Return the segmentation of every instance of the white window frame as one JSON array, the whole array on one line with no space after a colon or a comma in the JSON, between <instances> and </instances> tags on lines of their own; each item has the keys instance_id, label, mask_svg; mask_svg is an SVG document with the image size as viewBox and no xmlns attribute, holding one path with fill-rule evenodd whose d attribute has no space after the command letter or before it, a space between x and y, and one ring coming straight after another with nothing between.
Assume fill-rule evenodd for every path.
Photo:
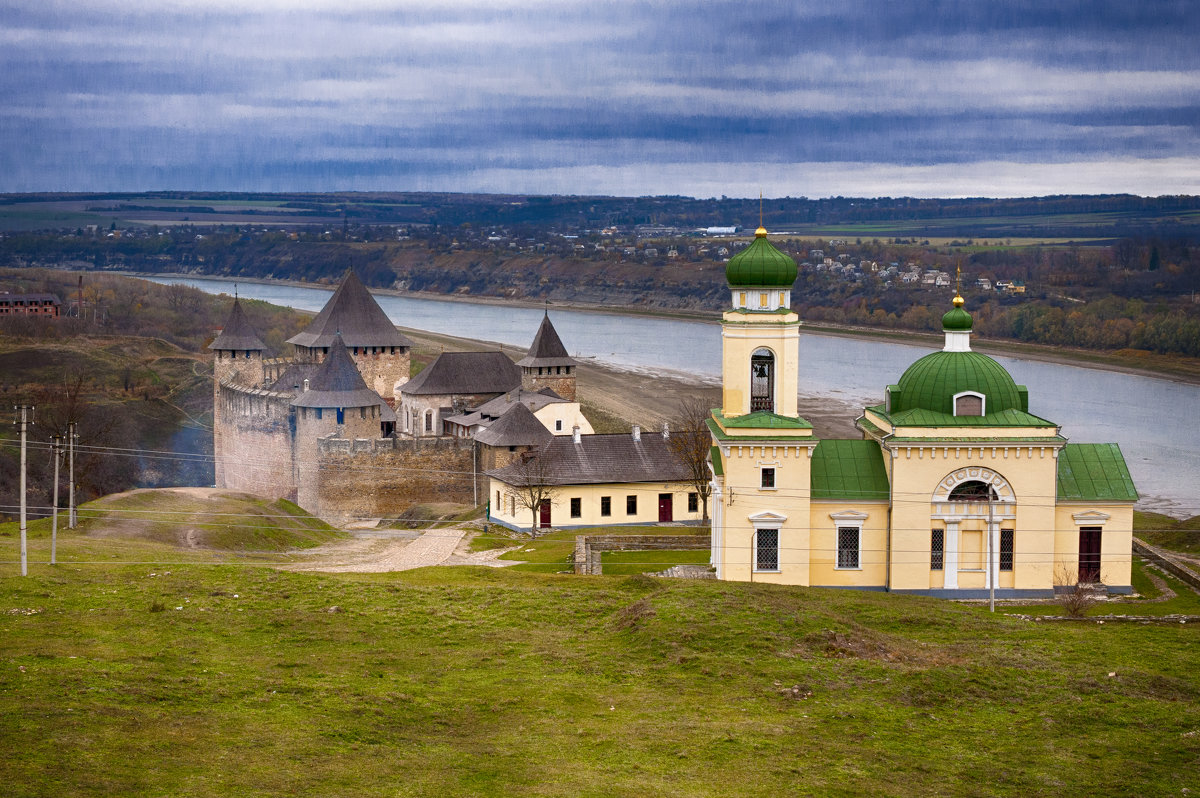
<instances>
[{"instance_id":1,"label":"white window frame","mask_svg":"<svg viewBox=\"0 0 1200 798\"><path fill-rule=\"evenodd\" d=\"M752 544L753 566L753 573L781 573L781 526L762 524L755 525ZM760 568L758 554L759 535L763 532L772 532L775 536L775 568Z\"/></svg>"},{"instance_id":2,"label":"white window frame","mask_svg":"<svg viewBox=\"0 0 1200 798\"><path fill-rule=\"evenodd\" d=\"M778 484L779 470L776 464L760 466L760 480L759 489L765 491L774 491L778 490ZM763 485L763 477L766 470L772 471L772 479L773 485L768 487Z\"/></svg>"},{"instance_id":3,"label":"white window frame","mask_svg":"<svg viewBox=\"0 0 1200 798\"><path fill-rule=\"evenodd\" d=\"M782 525L786 520L786 516L768 511L752 514L748 519L753 529L751 545L751 567L753 573L782 573ZM758 569L758 533L762 530L774 530L777 534L776 569Z\"/></svg>"},{"instance_id":4,"label":"white window frame","mask_svg":"<svg viewBox=\"0 0 1200 798\"><path fill-rule=\"evenodd\" d=\"M958 411L958 401L961 397L970 396L976 397L980 399L981 411L980 416L987 414L986 395L976 391L965 391L954 394L953 399L953 414L956 418L959 414Z\"/></svg>"},{"instance_id":5,"label":"white window frame","mask_svg":"<svg viewBox=\"0 0 1200 798\"><path fill-rule=\"evenodd\" d=\"M848 510L829 514L834 524L834 564L835 570L850 571L862 571L863 566L862 528L869 515L858 511ZM840 561L840 534L842 529L851 529L855 529L857 533L857 566L841 566Z\"/></svg>"}]
</instances>

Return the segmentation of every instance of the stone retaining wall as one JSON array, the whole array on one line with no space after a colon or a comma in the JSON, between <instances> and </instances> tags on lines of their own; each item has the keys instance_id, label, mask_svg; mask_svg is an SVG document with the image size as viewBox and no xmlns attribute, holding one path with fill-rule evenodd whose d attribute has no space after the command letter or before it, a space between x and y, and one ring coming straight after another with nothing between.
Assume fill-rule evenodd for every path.
<instances>
[{"instance_id":1,"label":"stone retaining wall","mask_svg":"<svg viewBox=\"0 0 1200 798\"><path fill-rule=\"evenodd\" d=\"M602 552L609 551L708 550L711 544L709 536L693 535L577 535L574 559L574 574L602 575Z\"/></svg>"},{"instance_id":2,"label":"stone retaining wall","mask_svg":"<svg viewBox=\"0 0 1200 798\"><path fill-rule=\"evenodd\" d=\"M1143 542L1135 537L1133 541L1133 549L1136 554L1144 557L1198 591L1200 591L1200 575L1186 567L1176 562L1163 552L1158 549Z\"/></svg>"}]
</instances>

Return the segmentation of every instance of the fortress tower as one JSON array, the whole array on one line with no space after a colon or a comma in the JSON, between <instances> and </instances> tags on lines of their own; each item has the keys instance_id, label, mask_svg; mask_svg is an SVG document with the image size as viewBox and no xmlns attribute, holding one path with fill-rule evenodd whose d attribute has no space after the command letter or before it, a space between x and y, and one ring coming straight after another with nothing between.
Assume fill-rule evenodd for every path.
<instances>
[{"instance_id":1,"label":"fortress tower","mask_svg":"<svg viewBox=\"0 0 1200 798\"><path fill-rule=\"evenodd\" d=\"M224 459L218 455L226 450L223 438L225 427L222 411L224 403L220 400L221 384L234 383L249 386L260 386L264 380L263 358L266 347L243 314L239 300L235 298L230 314L220 333L208 348L214 351L214 403L213 408L214 452L218 454L214 461L215 481L218 486L225 486Z\"/></svg>"},{"instance_id":2,"label":"fortress tower","mask_svg":"<svg viewBox=\"0 0 1200 798\"><path fill-rule=\"evenodd\" d=\"M329 353L334 336L339 334L367 386L394 406L399 396L399 387L409 380L412 341L399 332L353 271L348 270L342 282L327 304L303 331L288 340L295 348L297 360L318 363Z\"/></svg>"},{"instance_id":3,"label":"fortress tower","mask_svg":"<svg viewBox=\"0 0 1200 798\"><path fill-rule=\"evenodd\" d=\"M548 387L559 396L571 402L576 401L576 369L579 363L569 356L566 349L549 319L548 311L544 317L526 357L516 363L521 369L522 390L534 393Z\"/></svg>"}]
</instances>

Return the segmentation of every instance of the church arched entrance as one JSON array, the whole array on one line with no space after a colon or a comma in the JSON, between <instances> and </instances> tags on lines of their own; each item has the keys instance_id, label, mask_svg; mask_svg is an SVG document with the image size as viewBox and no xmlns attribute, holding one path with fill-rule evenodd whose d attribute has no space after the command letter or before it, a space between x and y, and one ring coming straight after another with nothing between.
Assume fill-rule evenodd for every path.
<instances>
[{"instance_id":1,"label":"church arched entrance","mask_svg":"<svg viewBox=\"0 0 1200 798\"><path fill-rule=\"evenodd\" d=\"M995 470L981 466L959 468L947 474L938 483L931 498L931 519L930 560L934 585L940 565L943 589L982 589L1011 586L1016 549L1015 524L1017 498L1008 480Z\"/></svg>"}]
</instances>

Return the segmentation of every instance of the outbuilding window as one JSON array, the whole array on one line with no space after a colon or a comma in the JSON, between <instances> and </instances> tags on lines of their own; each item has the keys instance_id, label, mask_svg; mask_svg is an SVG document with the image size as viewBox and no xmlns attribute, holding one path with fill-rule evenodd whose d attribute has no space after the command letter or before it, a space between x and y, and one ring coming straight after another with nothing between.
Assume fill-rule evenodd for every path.
<instances>
[{"instance_id":1,"label":"outbuilding window","mask_svg":"<svg viewBox=\"0 0 1200 798\"><path fill-rule=\"evenodd\" d=\"M637 515L637 495L628 495L626 501L626 509L627 515Z\"/></svg>"},{"instance_id":2,"label":"outbuilding window","mask_svg":"<svg viewBox=\"0 0 1200 798\"><path fill-rule=\"evenodd\" d=\"M581 509L581 498L577 497L570 498L570 518L580 518L582 514Z\"/></svg>"},{"instance_id":3,"label":"outbuilding window","mask_svg":"<svg viewBox=\"0 0 1200 798\"><path fill-rule=\"evenodd\" d=\"M604 517L608 517L612 515L611 504L611 497L607 496L603 496L600 500L600 514Z\"/></svg>"}]
</instances>

